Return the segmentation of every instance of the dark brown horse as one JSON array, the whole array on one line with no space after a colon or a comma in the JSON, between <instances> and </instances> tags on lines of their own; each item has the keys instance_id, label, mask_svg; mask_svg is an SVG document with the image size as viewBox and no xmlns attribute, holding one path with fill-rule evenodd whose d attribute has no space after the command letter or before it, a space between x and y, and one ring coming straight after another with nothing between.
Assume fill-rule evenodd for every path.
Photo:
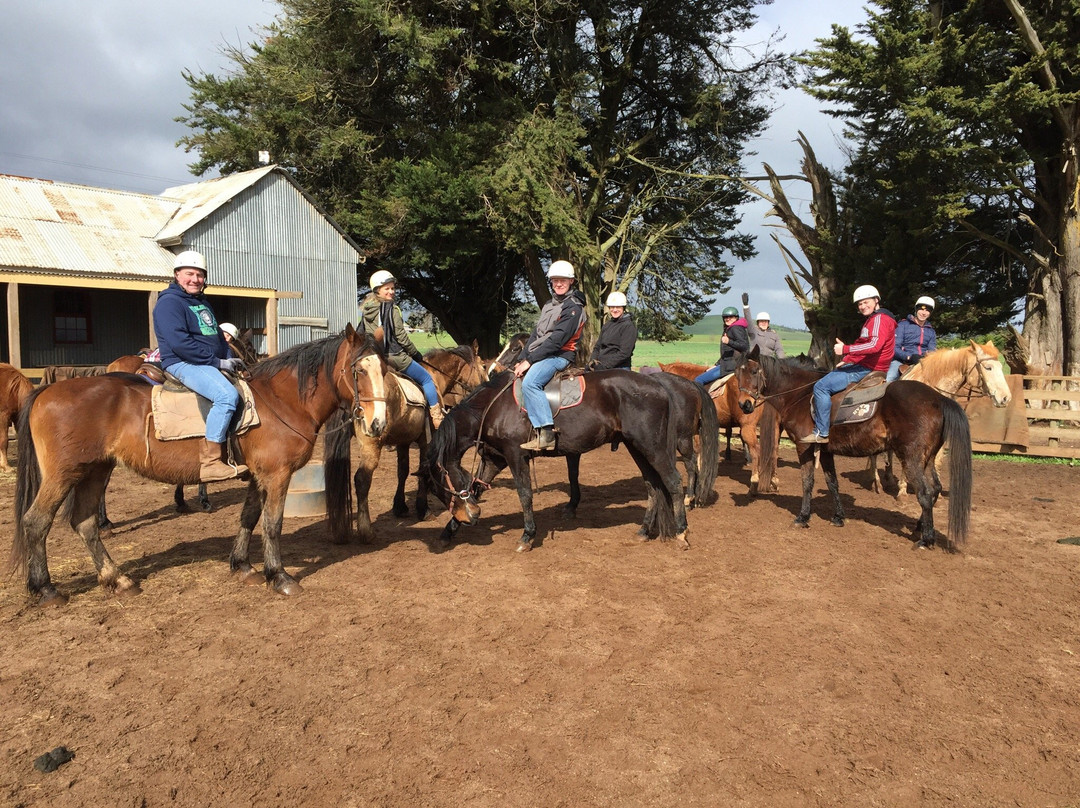
<instances>
[{"instance_id":1,"label":"dark brown horse","mask_svg":"<svg viewBox=\"0 0 1080 808\"><path fill-rule=\"evenodd\" d=\"M120 572L101 542L97 524L98 506L113 467L119 461L146 477L174 484L198 483L200 440L158 441L148 422L151 387L141 379L122 373L100 377L70 380L34 390L20 413L18 472L12 566L27 568L29 594L44 603L65 601L51 581L46 559L46 539L60 506L69 499L70 524L84 540L97 567L99 584L116 594L138 592L138 585ZM286 493L292 474L311 458L319 427L343 406L355 411L362 399L371 397L368 375L378 371L380 360L372 340L348 326L342 334L298 346L252 368L250 383L262 423L236 439L252 475L230 559L231 571L243 582L254 583L259 577L249 562L249 542L256 523L263 517L264 578L280 594L298 594L301 585L286 571L280 557L279 541ZM327 459L326 474L343 466L335 457ZM342 504L327 500L331 513Z\"/></svg>"},{"instance_id":2,"label":"dark brown horse","mask_svg":"<svg viewBox=\"0 0 1080 808\"><path fill-rule=\"evenodd\" d=\"M9 472L13 470L9 463L7 454L9 429L23 403L33 390L33 384L17 369L8 363L0 363L0 471Z\"/></svg>"},{"instance_id":3,"label":"dark brown horse","mask_svg":"<svg viewBox=\"0 0 1080 808\"><path fill-rule=\"evenodd\" d=\"M671 398L664 387L646 377L623 369L589 373L582 404L556 413L557 446L555 454L578 455L617 440L624 443L641 471L649 492L649 505L643 529L664 539L674 538L683 548L688 548L686 515L681 478L675 463L676 432L671 414ZM525 525L517 551L531 550L536 534L528 460L533 456L519 447L532 434L532 426L512 394L513 374L503 371L472 393L449 413L430 443L427 468L434 490L452 514L441 539L448 544L462 521L473 525L481 514L475 491L476 475L467 473L461 466L462 456L475 446L480 457L498 467L510 467L521 502Z\"/></svg>"},{"instance_id":4,"label":"dark brown horse","mask_svg":"<svg viewBox=\"0 0 1080 808\"><path fill-rule=\"evenodd\" d=\"M384 369L383 379L373 379L373 401L362 401L356 419L349 413L344 414L345 423L336 429L337 420L326 433L326 453L330 456L347 456L339 443L348 442L359 423L357 468L353 478L356 497L356 516L357 538L364 544L375 539L368 504L371 482L383 448L393 446L397 451L397 487L393 503L393 515L404 516L409 513L404 490L410 471L409 449L414 443L418 446L421 466L425 461L431 425L422 391L409 379ZM443 404L457 403L485 380L484 369L471 346L463 345L448 349L431 349L424 355L423 364L430 372ZM350 520L347 509L340 520L330 522L331 537L337 543L348 541ZM426 475L420 470L415 512L421 521L427 514ZM348 491L328 491L326 496L350 501ZM408 401L402 385L407 385L415 391L417 402Z\"/></svg>"},{"instance_id":5,"label":"dark brown horse","mask_svg":"<svg viewBox=\"0 0 1080 808\"><path fill-rule=\"evenodd\" d=\"M758 433L758 425L761 418L761 411L754 403L758 388L742 386L737 377L732 377L712 399L716 411L719 428L725 430L727 440L724 459L730 463L732 429L738 426L742 441L750 458L751 474L749 489L751 494L758 493L760 482L760 453ZM658 363L661 370L693 381L707 370L707 366L683 362L670 363ZM751 375L746 383L758 383L757 379ZM775 480L771 485L775 489Z\"/></svg>"},{"instance_id":6,"label":"dark brown horse","mask_svg":"<svg viewBox=\"0 0 1080 808\"><path fill-rule=\"evenodd\" d=\"M952 549L963 545L967 538L971 509L972 475L970 431L964 410L955 402L922 383L900 380L888 385L871 419L857 423L833 424L827 444L820 444L820 460L835 507L832 523L840 527L846 518L841 504L833 455L864 457L891 449L901 460L907 480L914 487L922 511L914 530L919 534L918 547L931 548L936 540L932 509L942 489L933 461L945 441L949 443L950 489L948 515L948 546ZM824 373L799 359L758 358L752 348L750 358L758 361L765 378L765 411L761 425L763 434L777 434L777 421L790 435L803 436L814 431L810 405L814 384ZM814 483L814 446L795 440L802 472L803 500L794 524L808 527ZM776 461L775 441L763 442L763 469L773 469ZM751 361L736 373L749 373L757 362ZM833 398L833 413L844 395L843 391Z\"/></svg>"}]
</instances>

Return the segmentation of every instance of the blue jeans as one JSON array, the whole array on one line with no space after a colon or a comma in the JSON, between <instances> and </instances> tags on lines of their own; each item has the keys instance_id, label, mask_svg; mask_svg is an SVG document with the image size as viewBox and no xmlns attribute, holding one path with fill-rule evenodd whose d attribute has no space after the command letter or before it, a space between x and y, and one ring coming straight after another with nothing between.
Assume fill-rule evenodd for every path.
<instances>
[{"instance_id":1,"label":"blue jeans","mask_svg":"<svg viewBox=\"0 0 1080 808\"><path fill-rule=\"evenodd\" d=\"M417 361L412 361L402 372L409 378L416 382L422 389L427 403L429 407L439 405L438 393L431 376Z\"/></svg>"},{"instance_id":2,"label":"blue jeans","mask_svg":"<svg viewBox=\"0 0 1080 808\"><path fill-rule=\"evenodd\" d=\"M707 370L695 378L695 382L704 385L708 385L715 381L725 374L722 365L714 365L713 367Z\"/></svg>"},{"instance_id":3,"label":"blue jeans","mask_svg":"<svg viewBox=\"0 0 1080 808\"><path fill-rule=\"evenodd\" d=\"M522 399L531 424L536 428L554 425L550 405L544 392L544 386L559 372L565 369L569 364L569 360L563 357L549 357L532 364L522 379Z\"/></svg>"},{"instance_id":4,"label":"blue jeans","mask_svg":"<svg viewBox=\"0 0 1080 808\"><path fill-rule=\"evenodd\" d=\"M897 380L900 376L900 369L901 361L894 359L890 364L886 377L886 381L889 382Z\"/></svg>"},{"instance_id":5,"label":"blue jeans","mask_svg":"<svg viewBox=\"0 0 1080 808\"><path fill-rule=\"evenodd\" d=\"M814 384L813 393L815 430L821 437L829 434L831 411L831 396L868 375L872 371L864 366L851 364L841 366L831 371Z\"/></svg>"},{"instance_id":6,"label":"blue jeans","mask_svg":"<svg viewBox=\"0 0 1080 808\"><path fill-rule=\"evenodd\" d=\"M179 362L164 369L169 373L179 379L185 386L211 401L212 405L206 417L206 440L217 444L225 442L229 426L240 401L240 395L232 385L222 374L218 368L206 365L196 365L184 362Z\"/></svg>"}]
</instances>

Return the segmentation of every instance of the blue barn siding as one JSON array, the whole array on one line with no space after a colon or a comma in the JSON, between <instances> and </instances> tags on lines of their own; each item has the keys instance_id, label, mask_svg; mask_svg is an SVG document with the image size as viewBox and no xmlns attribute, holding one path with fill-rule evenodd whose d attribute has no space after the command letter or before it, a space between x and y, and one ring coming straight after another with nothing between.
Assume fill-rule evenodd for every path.
<instances>
[{"instance_id":1,"label":"blue barn siding","mask_svg":"<svg viewBox=\"0 0 1080 808\"><path fill-rule=\"evenodd\" d=\"M280 298L277 311L279 318L310 317L327 319L329 333L337 333L356 318L356 267L360 256L331 223L283 176L273 172L187 231L184 244L205 254L208 264L209 294L213 294L213 284L304 292L301 299ZM279 324L279 351L311 339L312 326ZM236 322L237 326L266 327L262 300L250 301L258 310L251 321ZM261 339L257 348L265 351L265 342Z\"/></svg>"}]
</instances>

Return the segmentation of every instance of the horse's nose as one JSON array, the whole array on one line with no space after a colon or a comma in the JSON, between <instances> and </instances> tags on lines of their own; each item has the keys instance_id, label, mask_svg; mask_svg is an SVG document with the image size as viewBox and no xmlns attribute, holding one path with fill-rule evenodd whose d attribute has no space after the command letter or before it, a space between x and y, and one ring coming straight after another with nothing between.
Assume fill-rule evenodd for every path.
<instances>
[{"instance_id":1,"label":"horse's nose","mask_svg":"<svg viewBox=\"0 0 1080 808\"><path fill-rule=\"evenodd\" d=\"M754 409L754 402L749 400L740 403L740 407L745 414L751 414Z\"/></svg>"}]
</instances>

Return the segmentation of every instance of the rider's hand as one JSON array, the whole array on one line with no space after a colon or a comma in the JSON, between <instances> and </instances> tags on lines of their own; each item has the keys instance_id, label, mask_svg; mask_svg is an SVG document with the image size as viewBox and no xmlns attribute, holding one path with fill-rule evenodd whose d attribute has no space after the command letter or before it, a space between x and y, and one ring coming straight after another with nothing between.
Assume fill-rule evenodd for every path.
<instances>
[{"instance_id":1,"label":"rider's hand","mask_svg":"<svg viewBox=\"0 0 1080 808\"><path fill-rule=\"evenodd\" d=\"M743 292L741 298L742 302L745 307L749 304L749 297L748 293Z\"/></svg>"},{"instance_id":2,"label":"rider's hand","mask_svg":"<svg viewBox=\"0 0 1080 808\"><path fill-rule=\"evenodd\" d=\"M218 359L218 368L221 370L236 373L244 370L245 368L244 362L238 358Z\"/></svg>"},{"instance_id":3,"label":"rider's hand","mask_svg":"<svg viewBox=\"0 0 1080 808\"><path fill-rule=\"evenodd\" d=\"M531 366L531 363L527 360L520 360L514 367L514 373L515 377L521 377L525 375Z\"/></svg>"},{"instance_id":4,"label":"rider's hand","mask_svg":"<svg viewBox=\"0 0 1080 808\"><path fill-rule=\"evenodd\" d=\"M834 345L834 353L838 356L843 356L844 352L844 346L843 341L837 338Z\"/></svg>"}]
</instances>

